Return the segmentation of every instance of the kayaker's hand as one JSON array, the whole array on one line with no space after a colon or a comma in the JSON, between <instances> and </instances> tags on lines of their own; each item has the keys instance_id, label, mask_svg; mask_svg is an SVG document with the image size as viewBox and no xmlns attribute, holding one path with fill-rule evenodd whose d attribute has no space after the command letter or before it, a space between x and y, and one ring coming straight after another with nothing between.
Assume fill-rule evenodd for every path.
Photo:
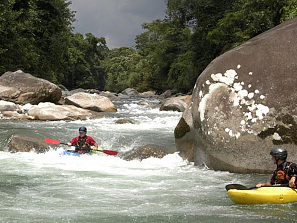
<instances>
[{"instance_id":1,"label":"kayaker's hand","mask_svg":"<svg viewBox=\"0 0 297 223\"><path fill-rule=\"evenodd\" d=\"M261 183L259 183L255 186L258 188L262 187L264 185Z\"/></svg>"},{"instance_id":2,"label":"kayaker's hand","mask_svg":"<svg viewBox=\"0 0 297 223\"><path fill-rule=\"evenodd\" d=\"M297 177L292 177L289 182L289 187L294 188L296 188L295 184L296 178Z\"/></svg>"},{"instance_id":3,"label":"kayaker's hand","mask_svg":"<svg viewBox=\"0 0 297 223\"><path fill-rule=\"evenodd\" d=\"M97 147L93 147L92 150L97 151L98 148Z\"/></svg>"},{"instance_id":4,"label":"kayaker's hand","mask_svg":"<svg viewBox=\"0 0 297 223\"><path fill-rule=\"evenodd\" d=\"M68 147L69 146L73 145L71 143L67 143Z\"/></svg>"}]
</instances>

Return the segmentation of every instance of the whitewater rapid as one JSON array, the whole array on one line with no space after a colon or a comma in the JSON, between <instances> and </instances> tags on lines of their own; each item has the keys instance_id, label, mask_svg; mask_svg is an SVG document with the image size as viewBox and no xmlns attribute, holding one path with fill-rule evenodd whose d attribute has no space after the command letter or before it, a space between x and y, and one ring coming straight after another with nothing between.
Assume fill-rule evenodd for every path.
<instances>
[{"instance_id":1,"label":"whitewater rapid","mask_svg":"<svg viewBox=\"0 0 297 223\"><path fill-rule=\"evenodd\" d=\"M260 175L236 174L225 172L209 170L202 167L197 167L186 160L181 159L177 152L169 154L161 159L155 158L149 158L141 161L137 160L126 161L117 156L100 155L75 157L59 155L65 148L60 146L51 148L49 152L43 154L29 153L9 153L4 151L0 152L0 222L92 222L157 222L243 222L277 222L284 220L291 222L296 221L297 204L248 206L233 204L228 197L224 187L230 183L238 183L251 186L258 182L268 181L269 175ZM141 99L133 99L124 101L115 102L119 112L106 114L104 118L98 120L47 122L1 122L0 147L4 148L9 137L13 134L18 134L44 138L48 137L67 142L77 134L78 126L87 126L90 135L96 139L101 147L118 151L122 153L139 146L150 144L174 148L174 142L173 131L181 116L179 112L161 112L156 108L149 106L140 106L136 103ZM128 118L133 120L135 124L116 124L115 121L122 118ZM159 103L155 99L150 102Z\"/></svg>"}]
</instances>

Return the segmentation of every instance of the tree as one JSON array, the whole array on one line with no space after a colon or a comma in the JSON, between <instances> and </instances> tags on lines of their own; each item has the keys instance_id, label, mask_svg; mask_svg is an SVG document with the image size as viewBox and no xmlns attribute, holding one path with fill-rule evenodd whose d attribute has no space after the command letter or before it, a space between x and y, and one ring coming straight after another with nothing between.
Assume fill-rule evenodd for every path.
<instances>
[{"instance_id":1,"label":"tree","mask_svg":"<svg viewBox=\"0 0 297 223\"><path fill-rule=\"evenodd\" d=\"M33 75L45 78L58 83L63 77L62 69L70 38L72 28L71 25L74 20L74 13L68 7L70 3L63 0L3 0L0 4L0 11L1 15L0 22L0 57L1 71L22 69L33 74Z\"/></svg>"},{"instance_id":2,"label":"tree","mask_svg":"<svg viewBox=\"0 0 297 223\"><path fill-rule=\"evenodd\" d=\"M92 88L104 90L106 75L101 63L107 54L109 49L107 48L105 38L100 38L96 37L90 33L85 36L79 33L76 34L72 34L70 46L68 48L68 52L66 62L64 65L64 72L65 74L63 82L64 85L70 88Z\"/></svg>"}]
</instances>

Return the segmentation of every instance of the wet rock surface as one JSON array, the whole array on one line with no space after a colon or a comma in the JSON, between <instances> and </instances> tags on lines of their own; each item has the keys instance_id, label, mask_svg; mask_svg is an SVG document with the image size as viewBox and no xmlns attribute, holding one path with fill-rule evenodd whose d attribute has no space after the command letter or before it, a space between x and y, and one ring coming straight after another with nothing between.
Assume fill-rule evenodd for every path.
<instances>
[{"instance_id":1,"label":"wet rock surface","mask_svg":"<svg viewBox=\"0 0 297 223\"><path fill-rule=\"evenodd\" d=\"M43 153L48 151L49 149L48 144L43 140L35 138L24 136L15 135L10 138L7 144L8 151L13 152L29 152L33 151L39 153Z\"/></svg>"},{"instance_id":2,"label":"wet rock surface","mask_svg":"<svg viewBox=\"0 0 297 223\"><path fill-rule=\"evenodd\" d=\"M153 145L145 145L147 146L142 146L134 149L126 153L121 155L121 156L123 159L128 161L133 160L141 160L146 159L152 157L158 158L162 158L169 153L166 152L166 148L163 148L159 146Z\"/></svg>"}]
</instances>

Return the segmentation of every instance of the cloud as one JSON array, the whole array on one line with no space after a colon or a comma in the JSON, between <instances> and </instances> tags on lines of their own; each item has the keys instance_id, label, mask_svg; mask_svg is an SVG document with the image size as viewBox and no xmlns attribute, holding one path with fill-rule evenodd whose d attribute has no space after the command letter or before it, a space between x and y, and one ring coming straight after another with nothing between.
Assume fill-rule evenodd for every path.
<instances>
[{"instance_id":1,"label":"cloud","mask_svg":"<svg viewBox=\"0 0 297 223\"><path fill-rule=\"evenodd\" d=\"M124 46L135 46L135 36L145 31L141 28L141 24L145 22L150 22L156 19L163 19L165 15L166 5L165 0L72 0L72 5L70 6L72 10L76 11L76 17L77 21L73 24L75 28L74 32L87 33L92 33L96 36L106 38L108 47L112 48Z\"/></svg>"}]
</instances>

